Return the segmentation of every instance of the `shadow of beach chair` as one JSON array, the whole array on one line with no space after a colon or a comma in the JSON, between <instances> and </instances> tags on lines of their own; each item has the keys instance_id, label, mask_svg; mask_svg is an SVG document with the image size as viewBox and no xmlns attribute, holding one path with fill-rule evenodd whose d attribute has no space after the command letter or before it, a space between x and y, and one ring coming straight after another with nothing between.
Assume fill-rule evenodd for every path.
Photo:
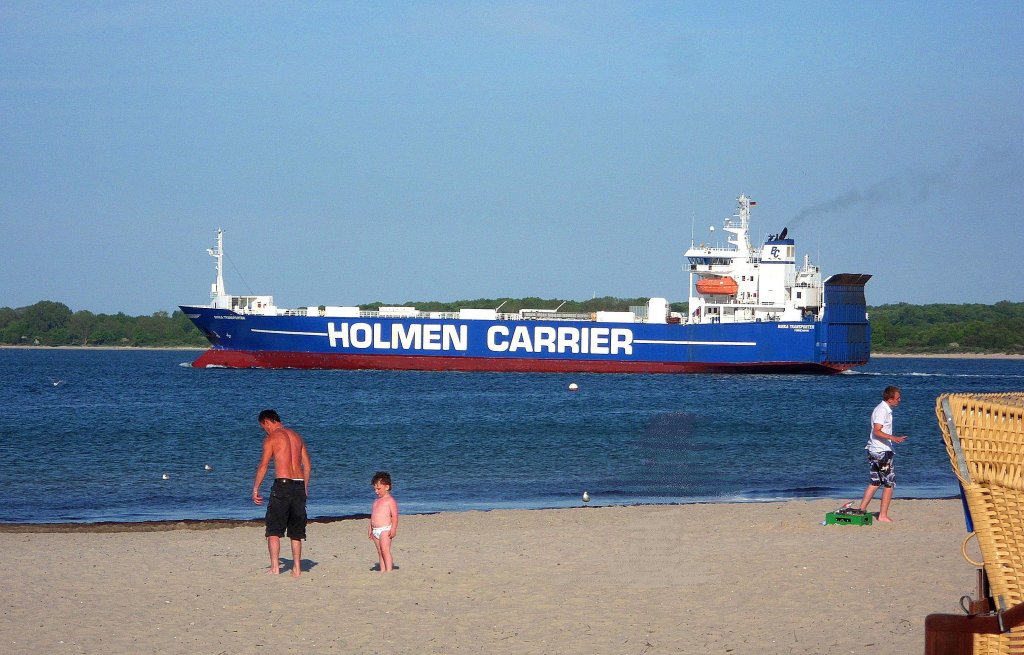
<instances>
[{"instance_id":1,"label":"shadow of beach chair","mask_svg":"<svg viewBox=\"0 0 1024 655\"><path fill-rule=\"evenodd\" d=\"M925 655L952 654L1024 654L1024 392L992 394L943 394L936 399L936 414L953 470L960 482L968 533L963 549L965 560L979 566L977 599L961 598L964 615L934 614L927 616L925 624ZM983 560L975 563L967 555L967 542L976 536Z\"/></svg>"}]
</instances>

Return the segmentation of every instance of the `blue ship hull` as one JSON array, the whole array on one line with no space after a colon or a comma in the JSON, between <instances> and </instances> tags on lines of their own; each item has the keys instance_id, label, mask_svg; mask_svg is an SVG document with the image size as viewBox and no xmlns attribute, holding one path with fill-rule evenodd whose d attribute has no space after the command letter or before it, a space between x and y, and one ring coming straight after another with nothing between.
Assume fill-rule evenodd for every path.
<instances>
[{"instance_id":1,"label":"blue ship hull","mask_svg":"<svg viewBox=\"0 0 1024 655\"><path fill-rule=\"evenodd\" d=\"M730 372L837 373L868 362L870 349L870 330L862 291L869 275L842 275L831 278L825 285L825 311L820 321L672 324L550 320L474 320L415 318L338 318L314 316L242 314L230 310L199 306L180 307L208 338L213 347L192 364L197 367L218 366L238 368L316 368L479 371L679 373Z\"/></svg>"}]
</instances>

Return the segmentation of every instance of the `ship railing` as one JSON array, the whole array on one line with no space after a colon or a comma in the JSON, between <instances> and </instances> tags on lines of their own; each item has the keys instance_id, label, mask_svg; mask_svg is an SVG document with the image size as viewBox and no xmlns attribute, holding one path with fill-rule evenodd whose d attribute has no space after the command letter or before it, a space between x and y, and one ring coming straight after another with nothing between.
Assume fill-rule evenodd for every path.
<instances>
[{"instance_id":1,"label":"ship railing","mask_svg":"<svg viewBox=\"0 0 1024 655\"><path fill-rule=\"evenodd\" d=\"M520 314L510 314L512 320L539 320L562 321L588 321L595 320L595 315L588 313L564 313L546 312L542 313L524 312Z\"/></svg>"},{"instance_id":2,"label":"ship railing","mask_svg":"<svg viewBox=\"0 0 1024 655\"><path fill-rule=\"evenodd\" d=\"M529 313L523 314L517 313L496 313L495 320L501 321L532 321L536 320L553 321L576 321L589 322L598 320L596 313L571 313L567 312L551 313ZM460 318L459 312L441 312L421 311L409 314L401 315L380 312L376 310L360 310L357 317L366 319L385 318L420 319L439 319L456 320ZM276 315L306 317L308 312L304 309L279 309ZM638 316L635 322L647 322L646 317Z\"/></svg>"},{"instance_id":3,"label":"ship railing","mask_svg":"<svg viewBox=\"0 0 1024 655\"><path fill-rule=\"evenodd\" d=\"M703 272L721 274L726 274L730 273L735 262L731 259L718 259L710 263L702 262L690 263L689 271L697 272Z\"/></svg>"}]
</instances>

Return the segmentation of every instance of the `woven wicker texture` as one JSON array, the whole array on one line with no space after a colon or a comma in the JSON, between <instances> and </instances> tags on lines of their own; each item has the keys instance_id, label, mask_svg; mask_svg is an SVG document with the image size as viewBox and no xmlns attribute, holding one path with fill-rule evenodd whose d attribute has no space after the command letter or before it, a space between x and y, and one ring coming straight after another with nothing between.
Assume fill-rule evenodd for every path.
<instances>
[{"instance_id":1,"label":"woven wicker texture","mask_svg":"<svg viewBox=\"0 0 1024 655\"><path fill-rule=\"evenodd\" d=\"M936 399L936 413L953 469L963 487L994 600L1005 610L1024 601L1024 392L991 394L945 394ZM975 653L1024 653L1024 625L1005 635L975 635Z\"/></svg>"}]
</instances>

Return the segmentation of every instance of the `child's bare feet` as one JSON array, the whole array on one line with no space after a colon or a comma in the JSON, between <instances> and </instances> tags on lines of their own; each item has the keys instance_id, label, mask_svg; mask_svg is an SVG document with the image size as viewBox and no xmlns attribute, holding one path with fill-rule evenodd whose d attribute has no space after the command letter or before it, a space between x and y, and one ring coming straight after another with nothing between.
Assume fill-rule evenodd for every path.
<instances>
[{"instance_id":1,"label":"child's bare feet","mask_svg":"<svg viewBox=\"0 0 1024 655\"><path fill-rule=\"evenodd\" d=\"M886 516L879 516L878 519L879 522L888 522L890 523L894 521L890 518Z\"/></svg>"}]
</instances>

